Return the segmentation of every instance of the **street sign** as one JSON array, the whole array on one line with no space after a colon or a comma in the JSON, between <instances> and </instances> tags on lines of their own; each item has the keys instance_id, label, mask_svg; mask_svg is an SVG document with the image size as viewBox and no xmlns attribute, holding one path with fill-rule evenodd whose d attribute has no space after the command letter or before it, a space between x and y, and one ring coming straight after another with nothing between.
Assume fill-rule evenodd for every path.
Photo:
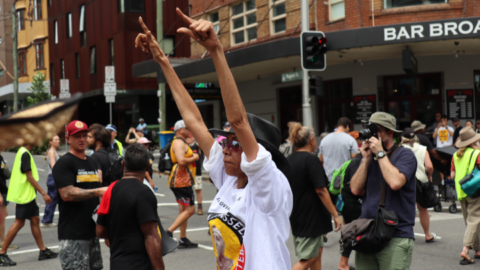
<instances>
[{"instance_id":1,"label":"street sign","mask_svg":"<svg viewBox=\"0 0 480 270\"><path fill-rule=\"evenodd\" d=\"M282 83L287 82L295 81L299 80L303 80L302 79L303 74L302 71L296 71L292 72L286 73L281 74L281 79Z\"/></svg>"},{"instance_id":2,"label":"street sign","mask_svg":"<svg viewBox=\"0 0 480 270\"><path fill-rule=\"evenodd\" d=\"M60 99L69 98L71 97L71 94L69 93L60 93L59 97Z\"/></svg>"},{"instance_id":3,"label":"street sign","mask_svg":"<svg viewBox=\"0 0 480 270\"><path fill-rule=\"evenodd\" d=\"M115 103L115 95L107 95L105 96L106 98L106 103Z\"/></svg>"},{"instance_id":4,"label":"street sign","mask_svg":"<svg viewBox=\"0 0 480 270\"><path fill-rule=\"evenodd\" d=\"M104 94L105 96L109 95L114 96L116 95L116 83L114 82L107 82L105 83L104 84Z\"/></svg>"},{"instance_id":5,"label":"street sign","mask_svg":"<svg viewBox=\"0 0 480 270\"><path fill-rule=\"evenodd\" d=\"M114 66L105 66L105 82L108 82L113 83L115 81L115 77Z\"/></svg>"},{"instance_id":6,"label":"street sign","mask_svg":"<svg viewBox=\"0 0 480 270\"><path fill-rule=\"evenodd\" d=\"M60 82L60 92L63 93L69 93L69 80L67 79L61 79Z\"/></svg>"}]
</instances>

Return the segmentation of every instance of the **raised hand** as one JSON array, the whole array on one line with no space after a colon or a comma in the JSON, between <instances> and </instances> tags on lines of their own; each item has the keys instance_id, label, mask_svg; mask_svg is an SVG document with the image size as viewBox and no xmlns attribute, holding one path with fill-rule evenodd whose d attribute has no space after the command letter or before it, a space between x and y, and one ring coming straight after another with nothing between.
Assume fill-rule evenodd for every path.
<instances>
[{"instance_id":1,"label":"raised hand","mask_svg":"<svg viewBox=\"0 0 480 270\"><path fill-rule=\"evenodd\" d=\"M210 52L216 49L221 48L221 44L218 39L217 35L214 30L212 22L201 19L197 21L192 19L184 14L178 7L176 11L179 17L185 22L189 25L189 28L182 27L177 30L178 33L182 33L188 35L201 45L206 48Z\"/></svg>"},{"instance_id":2,"label":"raised hand","mask_svg":"<svg viewBox=\"0 0 480 270\"><path fill-rule=\"evenodd\" d=\"M155 61L158 62L163 58L166 57L164 53L159 45L157 41L143 21L142 17L139 17L139 22L144 31L143 35L142 33L138 34L135 40L135 46L136 48L140 47L143 51L147 53L151 52Z\"/></svg>"}]
</instances>

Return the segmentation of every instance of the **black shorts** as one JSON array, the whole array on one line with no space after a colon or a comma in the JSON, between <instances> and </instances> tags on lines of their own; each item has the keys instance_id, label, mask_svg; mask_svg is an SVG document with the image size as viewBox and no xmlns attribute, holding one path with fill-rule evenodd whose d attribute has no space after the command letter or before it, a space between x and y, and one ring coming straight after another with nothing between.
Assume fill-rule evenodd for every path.
<instances>
[{"instance_id":1,"label":"black shorts","mask_svg":"<svg viewBox=\"0 0 480 270\"><path fill-rule=\"evenodd\" d=\"M16 212L15 214L16 218L23 219L30 219L35 216L39 216L39 208L36 202L36 200L34 200L29 203L25 204L16 204Z\"/></svg>"},{"instance_id":2,"label":"black shorts","mask_svg":"<svg viewBox=\"0 0 480 270\"><path fill-rule=\"evenodd\" d=\"M191 187L175 188L171 188L172 192L173 192L178 203L184 206L193 206L195 205L193 188L190 186Z\"/></svg>"}]
</instances>

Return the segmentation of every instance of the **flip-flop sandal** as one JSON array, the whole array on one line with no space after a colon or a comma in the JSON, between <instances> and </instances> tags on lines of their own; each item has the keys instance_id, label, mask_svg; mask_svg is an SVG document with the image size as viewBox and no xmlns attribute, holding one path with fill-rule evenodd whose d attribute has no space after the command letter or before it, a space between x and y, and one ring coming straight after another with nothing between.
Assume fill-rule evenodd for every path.
<instances>
[{"instance_id":1,"label":"flip-flop sandal","mask_svg":"<svg viewBox=\"0 0 480 270\"><path fill-rule=\"evenodd\" d=\"M471 260L464 259L460 261L460 265L465 265L474 264L474 262L475 261Z\"/></svg>"},{"instance_id":2,"label":"flip-flop sandal","mask_svg":"<svg viewBox=\"0 0 480 270\"><path fill-rule=\"evenodd\" d=\"M427 243L432 243L436 241L434 240L440 239L439 235L438 237L436 233L433 232L431 233L433 237L431 239L427 240L424 241Z\"/></svg>"}]
</instances>

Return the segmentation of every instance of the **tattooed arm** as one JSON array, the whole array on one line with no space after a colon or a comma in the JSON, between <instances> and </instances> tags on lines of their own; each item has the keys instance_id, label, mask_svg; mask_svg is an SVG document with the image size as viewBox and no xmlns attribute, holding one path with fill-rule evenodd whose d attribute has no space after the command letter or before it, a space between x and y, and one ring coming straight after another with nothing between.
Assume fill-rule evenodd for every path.
<instances>
[{"instance_id":1,"label":"tattooed arm","mask_svg":"<svg viewBox=\"0 0 480 270\"><path fill-rule=\"evenodd\" d=\"M58 191L61 197L64 201L73 202L83 201L92 198L98 197L102 197L105 192L107 189L107 187L105 187L94 189L83 189L72 186L74 185L70 185L62 188L59 188Z\"/></svg>"}]
</instances>

